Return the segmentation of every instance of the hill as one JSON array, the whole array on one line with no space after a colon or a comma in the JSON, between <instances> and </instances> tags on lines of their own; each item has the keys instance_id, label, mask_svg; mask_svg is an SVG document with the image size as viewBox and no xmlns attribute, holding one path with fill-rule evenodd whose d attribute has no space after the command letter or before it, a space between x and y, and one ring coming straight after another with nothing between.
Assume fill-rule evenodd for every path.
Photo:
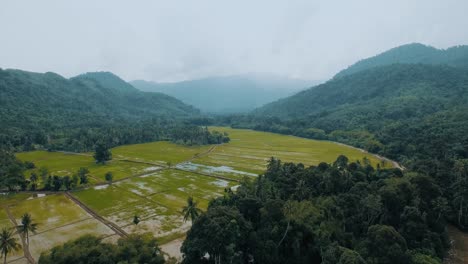
<instances>
[{"instance_id":1,"label":"hill","mask_svg":"<svg viewBox=\"0 0 468 264\"><path fill-rule=\"evenodd\" d=\"M340 78L336 78L324 84L270 104L256 110L255 115L260 118L271 117L282 119L276 125L270 121L255 121L257 129L295 134L311 137L323 137L352 144L402 160L414 159L416 153L427 155L455 155L452 149L461 148L461 153L467 154L468 139L464 134L468 126L466 120L468 101L468 70L441 65L401 64L378 67ZM423 150L415 147L423 137L434 145L431 149L428 142ZM309 128L319 129L323 132L310 131ZM412 134L420 130L419 135ZM411 127L415 131L407 131Z\"/></svg>"},{"instance_id":2,"label":"hill","mask_svg":"<svg viewBox=\"0 0 468 264\"><path fill-rule=\"evenodd\" d=\"M65 135L76 134L76 141L90 141L90 130L95 129L117 127L114 137L127 142L138 142L156 138L156 130L163 125L156 123L141 129L139 123L155 119L174 119L191 117L199 115L199 111L170 96L159 93L144 92L140 91L113 74L106 72L87 73L73 78L67 79L55 73L36 73L17 70L0 70L0 118L2 125L0 129L0 145L11 145L15 146L24 145L28 142L43 143ZM100 135L111 135L110 131L100 131ZM125 126L126 134L121 128ZM98 136L94 135L94 143ZM84 149L79 146L75 149Z\"/></svg>"},{"instance_id":3,"label":"hill","mask_svg":"<svg viewBox=\"0 0 468 264\"><path fill-rule=\"evenodd\" d=\"M393 64L431 64L429 65L443 64L455 67L460 67L468 69L468 46L464 45L460 46L456 46L446 49L437 49L433 47L417 43L404 45L394 48L370 58L364 59L339 72L334 78L337 78L352 74L357 72L375 67Z\"/></svg>"},{"instance_id":4,"label":"hill","mask_svg":"<svg viewBox=\"0 0 468 264\"><path fill-rule=\"evenodd\" d=\"M160 92L175 97L208 113L233 113L250 111L265 104L293 94L301 90L314 84L313 82L272 76L265 76L244 75L238 76L217 77L171 83L161 83L149 82L140 80L130 82L133 86L143 91Z\"/></svg>"},{"instance_id":5,"label":"hill","mask_svg":"<svg viewBox=\"0 0 468 264\"><path fill-rule=\"evenodd\" d=\"M446 220L465 230L468 225L468 207L464 200L468 195L467 181L468 169L468 96L468 70L461 67L454 67L443 65L406 64L393 64L360 71L356 73L333 79L326 83L258 109L252 115L236 117L223 121L233 126L280 133L312 138L336 141L356 146L398 161L407 169L406 175L411 178L417 175L429 176L431 182L437 186L434 192L444 194L440 201L445 206L444 213ZM382 179L377 176L374 180Z\"/></svg>"},{"instance_id":6,"label":"hill","mask_svg":"<svg viewBox=\"0 0 468 264\"><path fill-rule=\"evenodd\" d=\"M256 110L256 113L261 115L276 116L283 118L295 118L307 116L316 122L346 113L349 117L341 121L348 123L361 117L368 119L369 115L375 115L376 121L386 119L395 120L415 117L419 117L445 109L465 104L468 92L468 71L447 66L397 64L379 67L340 78L333 79L328 82L301 92L295 95L269 104ZM359 120L359 126L363 127L364 120ZM363 112L368 112L363 116ZM344 124L334 124L339 126Z\"/></svg>"}]
</instances>

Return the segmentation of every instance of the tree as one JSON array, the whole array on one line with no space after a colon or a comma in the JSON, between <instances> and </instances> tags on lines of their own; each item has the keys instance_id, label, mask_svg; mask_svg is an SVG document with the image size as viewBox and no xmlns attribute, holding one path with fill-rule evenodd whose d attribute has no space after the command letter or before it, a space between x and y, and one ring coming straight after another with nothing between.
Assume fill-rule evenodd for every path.
<instances>
[{"instance_id":1,"label":"tree","mask_svg":"<svg viewBox=\"0 0 468 264\"><path fill-rule=\"evenodd\" d=\"M32 172L30 176L31 188L31 190L36 190L37 188L37 183L38 177L36 173L34 172Z\"/></svg>"},{"instance_id":2,"label":"tree","mask_svg":"<svg viewBox=\"0 0 468 264\"><path fill-rule=\"evenodd\" d=\"M112 172L107 172L105 175L105 180L110 183L111 183L113 179L113 175Z\"/></svg>"},{"instance_id":3,"label":"tree","mask_svg":"<svg viewBox=\"0 0 468 264\"><path fill-rule=\"evenodd\" d=\"M47 178L47 177L49 174L49 172L47 168L45 167L40 167L39 170L39 174L42 180L42 182L46 182Z\"/></svg>"},{"instance_id":4,"label":"tree","mask_svg":"<svg viewBox=\"0 0 468 264\"><path fill-rule=\"evenodd\" d=\"M133 219L133 223L136 225L138 225L140 221L140 217L137 215L135 215Z\"/></svg>"},{"instance_id":5,"label":"tree","mask_svg":"<svg viewBox=\"0 0 468 264\"><path fill-rule=\"evenodd\" d=\"M24 167L24 163L18 160L12 152L7 151L0 149L0 188L6 187L10 190L14 190L19 186L23 186L25 182L23 173L25 169Z\"/></svg>"},{"instance_id":6,"label":"tree","mask_svg":"<svg viewBox=\"0 0 468 264\"><path fill-rule=\"evenodd\" d=\"M44 264L58 264L81 263L110 264L108 263L136 263L159 264L165 263L164 258L155 238L150 234L140 234L136 235L132 234L127 237L119 239L116 244L103 242L102 238L89 235L85 235L75 240L67 242L53 248L49 251L42 253L39 259L39 263Z\"/></svg>"},{"instance_id":7,"label":"tree","mask_svg":"<svg viewBox=\"0 0 468 264\"><path fill-rule=\"evenodd\" d=\"M10 230L6 228L3 228L0 233L0 248L1 254L4 258L4 263L6 264L7 255L11 252L13 251L17 251L21 249L21 245L17 242L17 240L14 236L13 230Z\"/></svg>"},{"instance_id":8,"label":"tree","mask_svg":"<svg viewBox=\"0 0 468 264\"><path fill-rule=\"evenodd\" d=\"M454 167L455 176L455 180L452 185L453 192L454 198L453 202L455 207L457 211L457 222L460 227L465 228L468 223L468 158L463 160L456 160Z\"/></svg>"},{"instance_id":9,"label":"tree","mask_svg":"<svg viewBox=\"0 0 468 264\"><path fill-rule=\"evenodd\" d=\"M185 222L190 218L192 223L195 221L202 212L197 206L197 202L193 200L193 197L191 196L190 195L187 199L187 205L183 207L182 213L184 214L184 222Z\"/></svg>"},{"instance_id":10,"label":"tree","mask_svg":"<svg viewBox=\"0 0 468 264\"><path fill-rule=\"evenodd\" d=\"M363 242L363 254L368 264L388 264L399 263L401 264L408 263L407 246L405 239L391 226L383 225L374 225L369 227L367 237Z\"/></svg>"},{"instance_id":11,"label":"tree","mask_svg":"<svg viewBox=\"0 0 468 264\"><path fill-rule=\"evenodd\" d=\"M95 148L95 152L93 157L95 158L97 164L104 164L108 161L112 159L112 154L108 147L104 144L102 143L98 143Z\"/></svg>"},{"instance_id":12,"label":"tree","mask_svg":"<svg viewBox=\"0 0 468 264\"><path fill-rule=\"evenodd\" d=\"M90 171L86 168L82 167L81 166L77 174L80 179L80 184L86 184L88 183L88 179L87 175L89 172Z\"/></svg>"},{"instance_id":13,"label":"tree","mask_svg":"<svg viewBox=\"0 0 468 264\"><path fill-rule=\"evenodd\" d=\"M232 208L223 206L211 207L208 212L202 215L194 222L193 227L187 234L187 238L184 242L181 249L185 256L183 263L207 263L203 259L208 252L210 259L208 263L212 263L218 264L223 263L244 263L240 260L247 257L247 252L243 251L240 245L246 240L251 229L251 225L245 219L236 208Z\"/></svg>"},{"instance_id":14,"label":"tree","mask_svg":"<svg viewBox=\"0 0 468 264\"><path fill-rule=\"evenodd\" d=\"M38 224L33 222L33 221L30 214L29 213L25 213L21 218L21 225L18 226L19 233L25 236L28 246L29 244L29 232L31 232L36 233L37 227Z\"/></svg>"}]
</instances>

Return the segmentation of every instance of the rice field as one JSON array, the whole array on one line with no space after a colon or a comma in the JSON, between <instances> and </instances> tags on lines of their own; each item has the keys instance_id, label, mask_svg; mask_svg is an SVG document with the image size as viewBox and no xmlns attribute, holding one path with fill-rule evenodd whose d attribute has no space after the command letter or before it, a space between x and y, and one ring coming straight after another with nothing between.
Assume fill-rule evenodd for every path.
<instances>
[{"instance_id":1,"label":"rice field","mask_svg":"<svg viewBox=\"0 0 468 264\"><path fill-rule=\"evenodd\" d=\"M377 157L361 150L333 142L313 140L265 132L242 129L235 129L223 127L210 127L210 129L228 133L231 140L228 144L224 144L216 147L213 151L206 155L195 158L192 163L213 167L228 166L233 170L257 174L261 173L265 171L268 160L272 157L280 159L284 162L302 163L307 166L318 165L320 162L333 163L339 155L344 155L348 157L350 161L355 161L367 158L373 166L391 167L392 164L381 160ZM215 171L214 174L221 175Z\"/></svg>"},{"instance_id":2,"label":"rice field","mask_svg":"<svg viewBox=\"0 0 468 264\"><path fill-rule=\"evenodd\" d=\"M30 253L37 260L41 252L59 244L87 233L103 236L105 241L116 241L120 236L110 228L110 223L126 233L139 233L152 232L162 244L180 239L190 227L190 221L184 222L181 211L189 196L193 196L202 210L206 209L210 200L223 194L226 188L235 188L243 177L254 177L265 170L268 159L274 156L285 162L300 162L306 165L316 165L321 162L333 162L339 155L344 154L352 161L368 158L372 165L391 166L391 164L384 164L376 157L357 149L331 142L311 140L294 137L254 131L219 127L212 127L209 129L227 132L231 139L230 143L213 146L184 146L166 142L157 142L116 147L112 149L113 160L104 165L98 165L94 161L91 153L78 154L57 152L35 151L16 154L19 159L35 162L36 168L26 172L26 176L42 167L46 167L51 174L60 176L71 175L81 167L87 167L90 172L90 184L87 188L71 191L72 199L62 193L47 195L30 194L24 193L0 197L0 205L8 209L17 222L23 213L28 212L39 225L37 232L31 236ZM0 213L0 225L13 225L4 208ZM104 179L104 174L109 171L113 173L114 182L108 185ZM20 262L25 260L22 252L8 258ZM141 222L136 225L132 222L136 214Z\"/></svg>"},{"instance_id":3,"label":"rice field","mask_svg":"<svg viewBox=\"0 0 468 264\"><path fill-rule=\"evenodd\" d=\"M202 210L206 209L210 200L223 194L225 188L236 185L227 181L178 170L168 169L141 177L137 177L109 185L100 186L81 191L74 192L73 195L92 209L108 220L115 223L128 233L152 232L161 240L178 233L182 235L189 227L189 223L184 223L181 212L189 196L193 196ZM142 220L138 225L134 225L132 221L136 214Z\"/></svg>"},{"instance_id":4,"label":"rice field","mask_svg":"<svg viewBox=\"0 0 468 264\"><path fill-rule=\"evenodd\" d=\"M26 212L30 214L34 222L38 224L36 232L29 235L30 244L29 250L33 258L37 260L42 252L72 239L75 239L85 234L92 234L100 236L107 236L115 233L102 223L96 220L77 205L70 200L63 194L54 194L48 195L42 194L28 195L23 195L15 196L12 200L6 201L3 210L0 214L2 227L9 221L12 227L14 226L13 221L7 217L6 210L8 209L17 224L21 223L21 216ZM22 257L24 253L22 251L10 256L11 259ZM20 236L16 234L19 243L21 243Z\"/></svg>"},{"instance_id":5,"label":"rice field","mask_svg":"<svg viewBox=\"0 0 468 264\"><path fill-rule=\"evenodd\" d=\"M46 167L51 175L64 176L68 175L70 176L77 172L81 167L88 168L90 172L89 177L91 183L96 183L105 182L105 174L108 172L112 172L114 181L133 175L142 174L151 170L155 167L148 164L117 160L110 160L106 165L96 164L91 154L87 153L78 155L74 154L59 152L35 151L30 152L24 152L16 154L18 158L24 161L32 161L36 166L35 170L31 170L26 173L28 178L32 171L38 173L39 168Z\"/></svg>"}]
</instances>

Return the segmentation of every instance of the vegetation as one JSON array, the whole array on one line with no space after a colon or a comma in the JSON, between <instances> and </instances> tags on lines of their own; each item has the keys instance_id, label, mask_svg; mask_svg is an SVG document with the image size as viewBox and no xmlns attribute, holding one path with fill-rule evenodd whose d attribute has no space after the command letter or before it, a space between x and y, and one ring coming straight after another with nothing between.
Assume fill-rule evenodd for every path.
<instances>
[{"instance_id":1,"label":"vegetation","mask_svg":"<svg viewBox=\"0 0 468 264\"><path fill-rule=\"evenodd\" d=\"M201 215L194 223L181 250L185 255L184 263L204 263L204 257L209 253L209 263L366 263L370 264L393 263L419 263L412 259L425 259L427 263L439 263L449 245L445 232L445 219L437 216L446 212L446 208L436 205L444 201L441 190L434 180L424 174L414 173L403 174L399 169L376 169L362 162L349 162L345 156L340 156L333 164L321 163L317 166L306 167L301 164L285 163L273 158L269 162L267 171L253 181L246 177L235 193L228 189L223 197L211 201L206 213Z\"/></svg>"},{"instance_id":2,"label":"vegetation","mask_svg":"<svg viewBox=\"0 0 468 264\"><path fill-rule=\"evenodd\" d=\"M87 235L66 243L60 246L55 247L48 252L41 254L39 261L40 264L49 264L90 263L102 264L115 263L137 263L160 264L165 263L164 259L156 241L150 234L144 235L131 235L126 238L120 238L116 244L102 242L102 239L91 235Z\"/></svg>"},{"instance_id":3,"label":"vegetation","mask_svg":"<svg viewBox=\"0 0 468 264\"><path fill-rule=\"evenodd\" d=\"M198 111L174 98L158 93L141 92L111 73L100 72L81 75L70 79L66 79L54 73L41 74L15 70L0 70L0 117L2 124L0 131L0 144L12 148L22 150L30 150L39 145L49 149L63 149L77 151L88 151L94 148L95 142L102 141L112 146L165 139L169 133L168 130L182 124L182 119L198 115Z\"/></svg>"},{"instance_id":4,"label":"vegetation","mask_svg":"<svg viewBox=\"0 0 468 264\"><path fill-rule=\"evenodd\" d=\"M23 173L26 169L25 164L18 160L12 152L7 151L0 148L0 189L8 188L6 189L11 190L25 189L27 184Z\"/></svg>"},{"instance_id":5,"label":"vegetation","mask_svg":"<svg viewBox=\"0 0 468 264\"><path fill-rule=\"evenodd\" d=\"M222 133L215 130L210 132L207 127L201 127L195 126L190 129L182 130L175 131L172 135L172 141L175 143L187 145L191 146L194 145L220 144L227 143L231 140L226 132Z\"/></svg>"},{"instance_id":6,"label":"vegetation","mask_svg":"<svg viewBox=\"0 0 468 264\"><path fill-rule=\"evenodd\" d=\"M456 68L440 65L395 65L374 68L338 78L289 98L277 102L259 110L256 116L247 116L229 119L233 125L300 136L333 140L357 146L393 159L399 161L410 171L424 174L432 178L441 189L450 209L444 216L460 228L466 229L468 212L464 206L463 189L463 174L466 166L461 165L468 156L468 110L466 106L468 102L468 71L462 68Z\"/></svg>"},{"instance_id":7,"label":"vegetation","mask_svg":"<svg viewBox=\"0 0 468 264\"><path fill-rule=\"evenodd\" d=\"M441 64L468 69L468 46L465 45L461 46L456 46L443 50L417 43L413 43L397 47L389 50L383 53L367 59L362 60L339 72L334 78L338 78L375 67L400 63L411 64L422 64L439 65Z\"/></svg>"},{"instance_id":8,"label":"vegetation","mask_svg":"<svg viewBox=\"0 0 468 264\"><path fill-rule=\"evenodd\" d=\"M37 226L38 224L34 222L33 221L30 214L29 213L25 213L21 218L21 225L20 225L17 227L20 234L24 235L26 239L26 242L29 246L29 233L31 232L35 234L37 229Z\"/></svg>"},{"instance_id":9,"label":"vegetation","mask_svg":"<svg viewBox=\"0 0 468 264\"><path fill-rule=\"evenodd\" d=\"M105 180L109 183L111 183L113 179L113 175L112 172L106 172L105 176Z\"/></svg>"},{"instance_id":10,"label":"vegetation","mask_svg":"<svg viewBox=\"0 0 468 264\"><path fill-rule=\"evenodd\" d=\"M12 229L3 228L0 232L0 248L1 256L3 256L4 262L4 264L8 263L7 262L7 255L13 251L17 251L21 249L21 245L18 243L16 238L14 238L14 234Z\"/></svg>"},{"instance_id":11,"label":"vegetation","mask_svg":"<svg viewBox=\"0 0 468 264\"><path fill-rule=\"evenodd\" d=\"M112 154L108 147L102 143L98 143L95 148L95 152L93 156L96 161L96 163L100 164L104 164L108 161L112 159Z\"/></svg>"},{"instance_id":12,"label":"vegetation","mask_svg":"<svg viewBox=\"0 0 468 264\"><path fill-rule=\"evenodd\" d=\"M190 217L191 222L193 223L199 216L202 212L197 206L197 202L195 201L194 200L192 196L189 196L187 199L187 205L183 207L182 213L183 213L185 223Z\"/></svg>"}]
</instances>

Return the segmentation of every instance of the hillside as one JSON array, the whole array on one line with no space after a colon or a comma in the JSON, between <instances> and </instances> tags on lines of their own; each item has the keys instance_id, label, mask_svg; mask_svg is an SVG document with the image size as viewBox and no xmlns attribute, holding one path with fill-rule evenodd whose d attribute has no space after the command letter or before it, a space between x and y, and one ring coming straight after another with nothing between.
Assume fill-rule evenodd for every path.
<instances>
[{"instance_id":1,"label":"hillside","mask_svg":"<svg viewBox=\"0 0 468 264\"><path fill-rule=\"evenodd\" d=\"M199 111L170 96L159 93L141 92L111 73L105 72L89 73L68 79L54 73L36 73L17 70L0 70L0 118L2 126L0 128L0 145L30 149L32 144L47 145L52 148L61 149L71 149L77 151L89 150L96 141L104 139L111 145L142 142L164 138L167 133L168 122L159 120L169 120L173 124L177 119L186 118L199 115Z\"/></svg>"},{"instance_id":2,"label":"hillside","mask_svg":"<svg viewBox=\"0 0 468 264\"><path fill-rule=\"evenodd\" d=\"M342 77L348 75L364 70L379 66L402 63L411 64L428 64L432 65L439 64L443 64L455 67L460 67L468 69L468 46L464 45L460 46L456 46L446 49L437 49L433 47L417 43L404 45L394 48L370 58L364 59L339 72L335 77L336 78Z\"/></svg>"},{"instance_id":3,"label":"hillside","mask_svg":"<svg viewBox=\"0 0 468 264\"><path fill-rule=\"evenodd\" d=\"M153 117L170 116L182 117L197 114L198 111L174 98L160 93L141 92L111 73L90 73L67 79L54 73L34 73L17 70L0 70L0 103L2 107L0 111L0 118L3 124L10 129L17 127L41 126L41 124L48 123L54 126L69 126L75 124L99 122L99 120L140 119Z\"/></svg>"},{"instance_id":4,"label":"hillside","mask_svg":"<svg viewBox=\"0 0 468 264\"><path fill-rule=\"evenodd\" d=\"M380 120L385 119L395 120L422 116L467 103L468 87L468 71L447 66L415 65L396 64L396 65L383 66L335 79L287 98L269 104L256 110L256 114L268 116L277 116L283 118L291 118L308 116L314 120L329 119L345 113L350 116L344 122L350 122L354 119L362 117L366 119L373 115ZM365 120L360 120L361 127ZM366 113L365 117L361 113Z\"/></svg>"},{"instance_id":5,"label":"hillside","mask_svg":"<svg viewBox=\"0 0 468 264\"><path fill-rule=\"evenodd\" d=\"M269 121L255 121L257 129L296 134L304 136L326 138L352 144L402 160L413 159L415 153L423 153L433 155L454 155L453 150L457 144L462 146L462 153L467 153L463 144L468 144L468 138L463 134L468 128L466 117L468 101L468 71L443 65L402 65L396 64L375 68L340 78L336 78L324 84L270 104L256 110L254 115L260 118L270 117L281 118L276 126ZM416 140L427 140L434 144L434 148L416 149ZM309 128L319 129L323 132L306 130ZM419 135L412 134L419 130Z\"/></svg>"},{"instance_id":6,"label":"hillside","mask_svg":"<svg viewBox=\"0 0 468 264\"><path fill-rule=\"evenodd\" d=\"M240 76L216 77L172 83L161 83L149 82L140 80L130 82L133 86L143 91L148 91L159 92L173 96L188 104L192 105L208 113L229 113L244 112L252 110L265 104L293 94L301 90L314 84L314 82L271 76L264 76L244 75Z\"/></svg>"}]
</instances>

